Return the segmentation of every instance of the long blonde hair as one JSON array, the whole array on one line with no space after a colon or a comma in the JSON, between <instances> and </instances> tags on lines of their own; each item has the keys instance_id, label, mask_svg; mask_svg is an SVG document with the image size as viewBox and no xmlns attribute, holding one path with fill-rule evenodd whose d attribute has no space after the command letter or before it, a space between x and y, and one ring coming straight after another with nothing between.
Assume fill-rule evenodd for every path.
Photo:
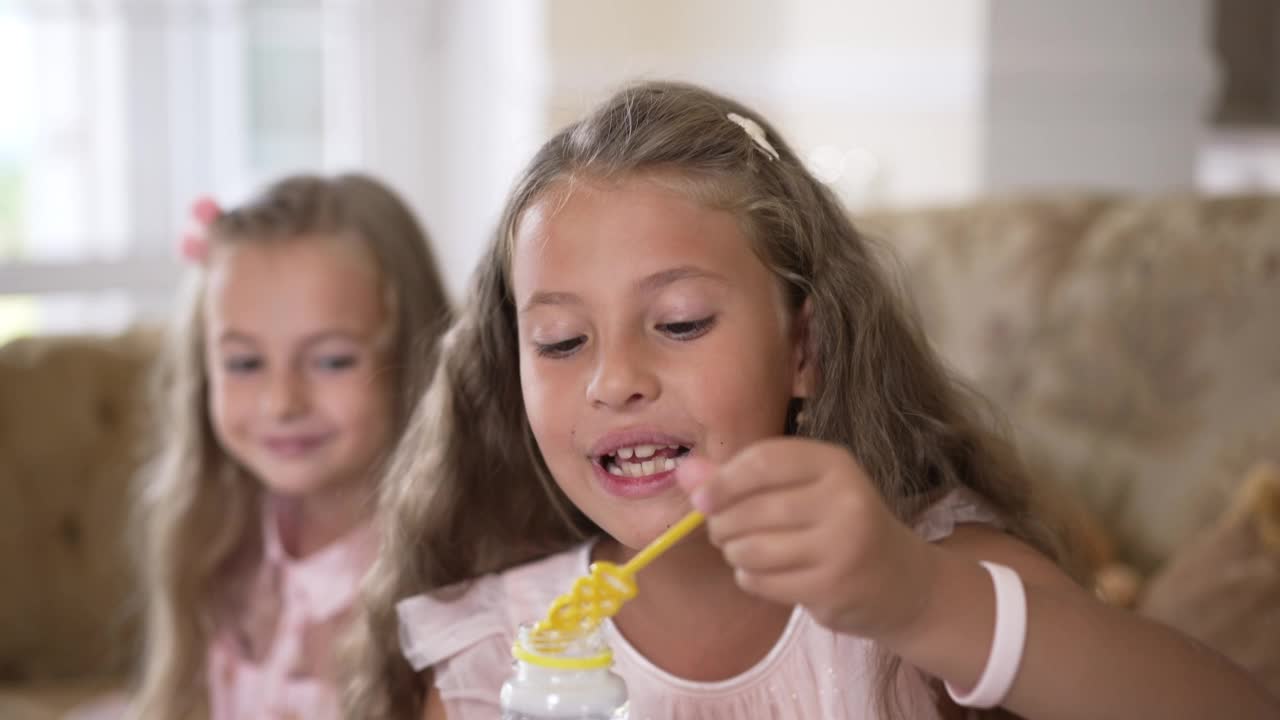
<instances>
[{"instance_id":1,"label":"long blonde hair","mask_svg":"<svg viewBox=\"0 0 1280 720\"><path fill-rule=\"evenodd\" d=\"M136 553L140 564L145 636L139 691L134 704L136 717L162 719L187 717L203 705L207 694L203 675L205 654L229 569L244 557L254 557L261 543L259 523L260 484L217 443L209 416L202 305L205 286L204 270L198 270L185 288L180 315L171 328L162 372L157 376L156 452L138 482ZM369 177L351 174L334 177L292 176L273 184L251 202L220 214L209 226L210 245L266 243L322 236L356 244L372 259L385 290L395 336L385 370L395 375L394 427L397 434L407 425L415 400L421 396L435 368L437 340L447 326L451 311L427 235L405 204L387 187Z\"/></svg>"},{"instance_id":2,"label":"long blonde hair","mask_svg":"<svg viewBox=\"0 0 1280 720\"><path fill-rule=\"evenodd\" d=\"M812 308L811 337L817 361L816 387L802 417L789 420L788 432L848 446L874 479L892 511L908 523L931 499L953 488L969 487L984 497L1011 533L1057 557L1053 534L1032 516L1026 478L1010 447L995 435L965 391L947 375L883 271L881 262L827 187L815 180L777 132L746 107L696 86L650 81L623 89L585 118L558 133L540 149L515 186L494 239L475 274L466 305L446 337L437 374L393 462L380 504L386 536L382 552L367 580L358 673L348 691L347 713L353 718L420 718L425 689L399 653L395 604L399 600L563 549L598 531L575 509L553 482L530 434L520 390L516 321L509 280L512 237L524 211L554 188L578 178L608 181L640 175L656 176L707 206L735 213L760 257L784 285L794 310L808 300ZM885 655L878 664L877 696L887 715L897 717L899 662ZM778 158L726 117L730 113L758 120Z\"/></svg>"}]
</instances>

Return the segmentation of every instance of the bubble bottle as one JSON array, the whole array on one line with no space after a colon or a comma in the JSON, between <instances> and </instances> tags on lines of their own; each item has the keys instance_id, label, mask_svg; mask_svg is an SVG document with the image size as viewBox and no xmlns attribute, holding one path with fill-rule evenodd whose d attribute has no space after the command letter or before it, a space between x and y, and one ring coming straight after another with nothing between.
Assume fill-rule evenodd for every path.
<instances>
[{"instance_id":1,"label":"bubble bottle","mask_svg":"<svg viewBox=\"0 0 1280 720\"><path fill-rule=\"evenodd\" d=\"M611 670L613 656L602 634L602 621L616 614L622 605L637 594L636 573L703 522L702 514L694 510L621 567L607 562L592 563L589 574L576 580L572 589L554 601L542 622L521 625L513 648L514 672L501 689L502 720L628 720L628 697L625 682Z\"/></svg>"},{"instance_id":2,"label":"bubble bottle","mask_svg":"<svg viewBox=\"0 0 1280 720\"><path fill-rule=\"evenodd\" d=\"M501 689L502 720L628 720L627 690L624 680L611 670L613 657L599 626L589 633L565 643L552 641L535 632L532 623L521 626L513 648L514 672Z\"/></svg>"}]
</instances>

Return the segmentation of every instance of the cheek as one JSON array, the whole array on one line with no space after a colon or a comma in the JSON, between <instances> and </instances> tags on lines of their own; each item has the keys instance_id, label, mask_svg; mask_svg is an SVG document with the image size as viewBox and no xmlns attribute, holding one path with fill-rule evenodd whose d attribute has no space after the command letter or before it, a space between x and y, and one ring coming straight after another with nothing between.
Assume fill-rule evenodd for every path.
<instances>
[{"instance_id":1,"label":"cheek","mask_svg":"<svg viewBox=\"0 0 1280 720\"><path fill-rule=\"evenodd\" d=\"M760 411L758 403L759 385L747 382L745 376L737 372L708 372L684 377L677 380L681 385L680 394L684 399L683 403L691 415L708 425L730 434L737 434L736 429Z\"/></svg>"},{"instance_id":2,"label":"cheek","mask_svg":"<svg viewBox=\"0 0 1280 720\"><path fill-rule=\"evenodd\" d=\"M238 437L242 435L251 414L249 406L251 395L241 383L227 382L225 378L221 379L210 377L208 388L208 411L215 434L223 444L235 445Z\"/></svg>"},{"instance_id":3,"label":"cheek","mask_svg":"<svg viewBox=\"0 0 1280 720\"><path fill-rule=\"evenodd\" d=\"M696 372L680 372L669 375L669 382L678 383L679 391L690 413L729 438L751 439L781 433L784 429L786 408L790 398L791 387L785 364L778 360L777 349L754 338L749 342L734 337L734 342L715 347L698 360ZM741 348L753 348L749 353Z\"/></svg>"},{"instance_id":4,"label":"cheek","mask_svg":"<svg viewBox=\"0 0 1280 720\"><path fill-rule=\"evenodd\" d=\"M387 431L393 420L394 389L389 377L381 376L361 375L343 379L335 384L328 396L328 402L334 414L344 417L352 424L367 429L370 433Z\"/></svg>"},{"instance_id":5,"label":"cheek","mask_svg":"<svg viewBox=\"0 0 1280 720\"><path fill-rule=\"evenodd\" d=\"M541 447L557 447L560 443L552 441L571 432L573 427L573 399L582 396L572 390L573 382L568 371L568 362L564 366L540 362L536 366L522 360L521 373L521 390L526 414L535 438Z\"/></svg>"},{"instance_id":6,"label":"cheek","mask_svg":"<svg viewBox=\"0 0 1280 720\"><path fill-rule=\"evenodd\" d=\"M548 391L547 386L535 379L522 382L522 394L527 418L535 437L540 443L553 431L557 424L556 409L551 401L555 394Z\"/></svg>"}]
</instances>

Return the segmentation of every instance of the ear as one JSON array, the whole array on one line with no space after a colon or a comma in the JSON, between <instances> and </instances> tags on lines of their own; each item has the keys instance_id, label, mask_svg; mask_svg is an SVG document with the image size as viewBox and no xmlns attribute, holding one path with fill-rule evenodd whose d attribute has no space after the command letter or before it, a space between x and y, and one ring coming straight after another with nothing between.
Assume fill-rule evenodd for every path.
<instances>
[{"instance_id":1,"label":"ear","mask_svg":"<svg viewBox=\"0 0 1280 720\"><path fill-rule=\"evenodd\" d=\"M806 297L802 306L794 315L792 331L793 354L792 364L793 380L792 397L807 398L813 394L816 379L815 354L813 345L812 324L813 312L811 298Z\"/></svg>"}]
</instances>

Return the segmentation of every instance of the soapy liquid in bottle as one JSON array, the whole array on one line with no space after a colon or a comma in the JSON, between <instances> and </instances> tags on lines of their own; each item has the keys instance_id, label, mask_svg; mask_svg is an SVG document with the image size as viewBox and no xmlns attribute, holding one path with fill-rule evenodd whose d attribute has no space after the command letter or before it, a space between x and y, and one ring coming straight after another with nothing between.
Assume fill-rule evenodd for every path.
<instances>
[{"instance_id":1,"label":"soapy liquid in bottle","mask_svg":"<svg viewBox=\"0 0 1280 720\"><path fill-rule=\"evenodd\" d=\"M531 637L532 624L521 626L513 651L513 673L501 690L502 720L628 720L628 698L625 682L611 670L612 654L602 636L600 628L585 636L554 647L548 647L545 640L536 641Z\"/></svg>"}]
</instances>

